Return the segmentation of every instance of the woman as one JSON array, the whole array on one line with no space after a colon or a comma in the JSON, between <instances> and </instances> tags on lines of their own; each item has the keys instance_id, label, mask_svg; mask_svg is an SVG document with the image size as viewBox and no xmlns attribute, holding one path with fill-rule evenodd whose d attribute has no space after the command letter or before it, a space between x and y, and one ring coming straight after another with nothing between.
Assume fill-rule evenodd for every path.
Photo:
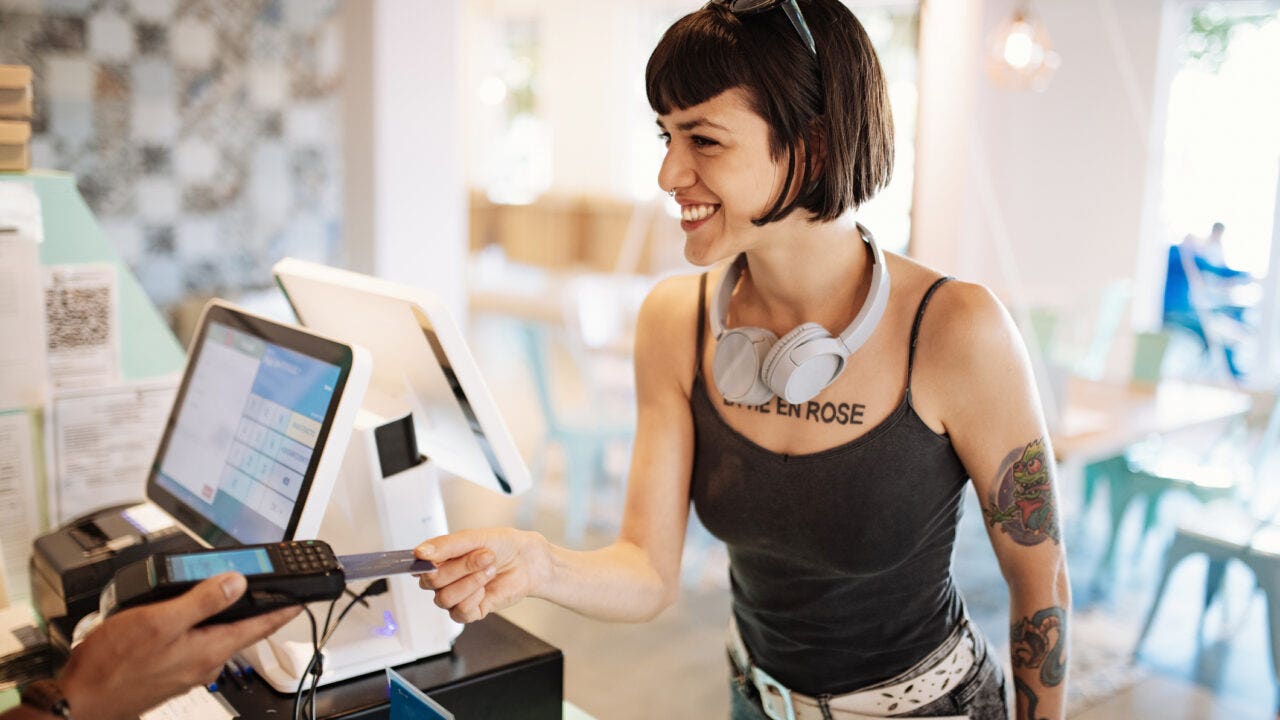
<instances>
[{"instance_id":1,"label":"woman","mask_svg":"<svg viewBox=\"0 0 1280 720\"><path fill-rule=\"evenodd\" d=\"M599 619L650 620L674 600L689 505L729 549L734 594L730 646L733 718L1007 717L1002 670L983 637L969 624L951 576L950 559L964 486L971 477L1010 593L1017 718L1062 718L1069 590L1056 513L1052 458L1024 348L1006 312L985 288L948 279L904 257L880 254L870 235L847 220L852 210L888 182L892 167L892 125L882 71L863 28L839 0L713 2L671 26L649 60L646 87L668 150L657 181L682 205L687 259L714 271L660 282L641 307L636 340L638 423L623 527L614 545L587 553L555 547L537 534L504 529L461 532L423 542L417 553L440 567L420 581L458 621L473 621L531 595Z\"/></svg>"}]
</instances>

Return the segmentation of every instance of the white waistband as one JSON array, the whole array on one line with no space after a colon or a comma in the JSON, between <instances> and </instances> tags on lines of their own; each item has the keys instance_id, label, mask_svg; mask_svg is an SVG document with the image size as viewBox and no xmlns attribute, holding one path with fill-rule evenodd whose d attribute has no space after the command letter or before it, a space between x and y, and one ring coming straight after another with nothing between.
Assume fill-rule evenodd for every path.
<instances>
[{"instance_id":1,"label":"white waistband","mask_svg":"<svg viewBox=\"0 0 1280 720\"><path fill-rule=\"evenodd\" d=\"M831 717L837 720L860 720L864 718L885 718L921 707L946 695L968 674L976 662L975 641L971 633L963 632L962 625L936 650L928 655L922 663L887 681L864 689L826 698ZM757 689L766 715L773 720L824 720L820 702L817 698L789 690L752 662L739 633L735 619L730 616L728 651L737 667ZM968 720L968 716L939 716L934 720Z\"/></svg>"}]
</instances>

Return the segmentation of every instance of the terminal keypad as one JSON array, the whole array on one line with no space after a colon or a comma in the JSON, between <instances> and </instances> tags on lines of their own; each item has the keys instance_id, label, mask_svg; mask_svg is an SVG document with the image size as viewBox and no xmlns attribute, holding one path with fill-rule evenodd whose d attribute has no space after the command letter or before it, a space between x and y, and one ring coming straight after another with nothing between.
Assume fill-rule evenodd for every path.
<instances>
[{"instance_id":1,"label":"terminal keypad","mask_svg":"<svg viewBox=\"0 0 1280 720\"><path fill-rule=\"evenodd\" d=\"M338 568L337 560L328 545L311 541L281 542L277 547L277 551L282 564L283 572L294 574L307 574L327 572Z\"/></svg>"}]
</instances>

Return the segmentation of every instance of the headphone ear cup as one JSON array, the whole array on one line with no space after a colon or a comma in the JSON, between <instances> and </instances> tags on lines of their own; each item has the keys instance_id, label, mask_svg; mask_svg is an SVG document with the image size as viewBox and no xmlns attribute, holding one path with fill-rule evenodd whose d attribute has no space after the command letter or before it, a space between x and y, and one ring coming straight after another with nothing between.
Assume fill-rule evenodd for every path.
<instances>
[{"instance_id":1,"label":"headphone ear cup","mask_svg":"<svg viewBox=\"0 0 1280 720\"><path fill-rule=\"evenodd\" d=\"M792 404L798 404L810 400L833 382L844 368L847 352L842 344L820 325L816 323L804 323L791 331L775 344L765 360L762 372L762 378L772 392Z\"/></svg>"},{"instance_id":2,"label":"headphone ear cup","mask_svg":"<svg viewBox=\"0 0 1280 720\"><path fill-rule=\"evenodd\" d=\"M713 362L713 374L717 389L726 400L746 405L760 405L769 400L773 393L760 377L764 360L777 341L776 335L766 329L749 327L741 327L729 330L718 340Z\"/></svg>"}]
</instances>

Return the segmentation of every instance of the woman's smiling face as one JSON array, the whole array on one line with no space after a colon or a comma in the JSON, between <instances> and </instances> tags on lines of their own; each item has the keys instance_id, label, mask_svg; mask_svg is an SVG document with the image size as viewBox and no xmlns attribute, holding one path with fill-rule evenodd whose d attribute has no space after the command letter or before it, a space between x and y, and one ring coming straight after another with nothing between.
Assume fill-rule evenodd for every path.
<instances>
[{"instance_id":1,"label":"woman's smiling face","mask_svg":"<svg viewBox=\"0 0 1280 720\"><path fill-rule=\"evenodd\" d=\"M704 266L735 255L752 247L768 234L766 229L752 225L752 219L763 216L773 205L786 177L786 156L775 162L770 151L770 128L765 120L749 108L743 90L733 88L697 105L658 116L658 122L667 145L667 152L658 175L659 185L666 191L675 190L675 198L682 208L681 226L686 233L685 257L693 264Z\"/></svg>"}]
</instances>

